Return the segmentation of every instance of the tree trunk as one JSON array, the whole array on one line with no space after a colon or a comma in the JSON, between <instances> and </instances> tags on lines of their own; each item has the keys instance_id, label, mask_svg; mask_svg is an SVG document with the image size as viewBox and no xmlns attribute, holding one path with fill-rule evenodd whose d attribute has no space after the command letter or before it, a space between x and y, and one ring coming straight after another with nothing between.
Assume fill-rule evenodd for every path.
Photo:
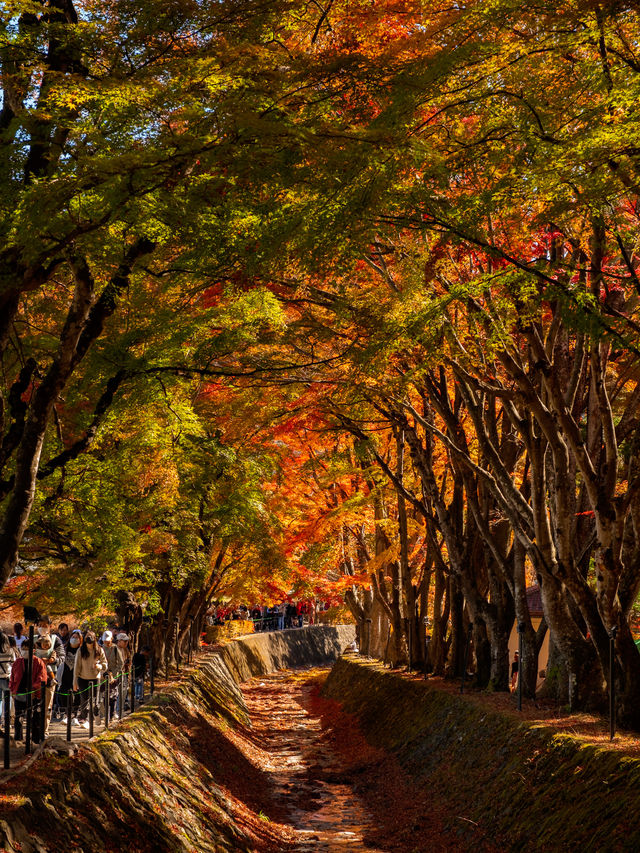
<instances>
[{"instance_id":1,"label":"tree trunk","mask_svg":"<svg viewBox=\"0 0 640 853\"><path fill-rule=\"evenodd\" d=\"M486 623L483 619L479 618L473 623L473 645L475 650L476 670L476 684L478 688L483 689L488 686L491 680L493 652L496 646L489 639Z\"/></svg>"},{"instance_id":2,"label":"tree trunk","mask_svg":"<svg viewBox=\"0 0 640 853\"><path fill-rule=\"evenodd\" d=\"M431 639L429 646L429 665L436 676L443 676L445 672L448 648L446 641L447 630L449 621L451 578L447 578L441 566L436 564L435 571L433 620Z\"/></svg>"},{"instance_id":3,"label":"tree trunk","mask_svg":"<svg viewBox=\"0 0 640 853\"><path fill-rule=\"evenodd\" d=\"M461 677L464 670L464 666L467 638L464 621L464 598L460 588L459 578L452 576L450 580L451 638L448 661L445 674L455 678Z\"/></svg>"}]
</instances>

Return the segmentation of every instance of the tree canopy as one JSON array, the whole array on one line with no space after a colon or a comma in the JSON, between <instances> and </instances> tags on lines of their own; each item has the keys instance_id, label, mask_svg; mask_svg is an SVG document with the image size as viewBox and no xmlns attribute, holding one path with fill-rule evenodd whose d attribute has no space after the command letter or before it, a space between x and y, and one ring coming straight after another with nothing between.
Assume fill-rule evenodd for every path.
<instances>
[{"instance_id":1,"label":"tree canopy","mask_svg":"<svg viewBox=\"0 0 640 853\"><path fill-rule=\"evenodd\" d=\"M632 634L640 579L640 282L638 276L638 13L634 6L568 2L558 6L479 0L468 5L227 0L215 4L15 0L2 10L0 144L2 151L0 210L0 580L10 598L97 613L120 587L134 589L150 615L195 619L221 595L254 600L343 596L359 626L361 644L397 663L422 654L429 631L428 665L440 673L461 673L470 630L479 684L508 688L508 634L515 619L523 626L525 692L535 691L538 651L548 630L555 690L578 707L602 704L606 684L616 678L623 717L639 725L640 658ZM540 586L545 620L535 630L527 606L527 586ZM608 660L611 632L617 648L613 673Z\"/></svg>"}]
</instances>

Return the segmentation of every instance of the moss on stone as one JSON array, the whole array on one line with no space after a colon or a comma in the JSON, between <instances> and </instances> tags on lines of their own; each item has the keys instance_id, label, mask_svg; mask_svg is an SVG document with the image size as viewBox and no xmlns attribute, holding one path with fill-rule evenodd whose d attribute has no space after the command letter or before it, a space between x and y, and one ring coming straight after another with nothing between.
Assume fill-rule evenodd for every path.
<instances>
[{"instance_id":1,"label":"moss on stone","mask_svg":"<svg viewBox=\"0 0 640 853\"><path fill-rule=\"evenodd\" d=\"M344 657L333 667L324 689L326 695L339 700L347 711L355 715L370 743L394 752L408 769L450 802L456 815L479 824L507 851L634 851L640 849L640 826L636 817L640 809L640 761L537 724L521 722L495 712L486 711L455 696L403 678L380 667Z\"/></svg>"}]
</instances>

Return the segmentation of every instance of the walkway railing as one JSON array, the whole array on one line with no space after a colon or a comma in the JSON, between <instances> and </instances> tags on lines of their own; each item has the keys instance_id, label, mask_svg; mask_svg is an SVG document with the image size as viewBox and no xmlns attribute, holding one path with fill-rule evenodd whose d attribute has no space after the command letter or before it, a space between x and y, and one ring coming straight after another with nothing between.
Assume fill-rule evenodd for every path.
<instances>
[{"instance_id":1,"label":"walkway railing","mask_svg":"<svg viewBox=\"0 0 640 853\"><path fill-rule=\"evenodd\" d=\"M289 616L278 614L269 614L261 617L252 618L255 632L285 630L304 627L303 615Z\"/></svg>"},{"instance_id":2,"label":"walkway railing","mask_svg":"<svg viewBox=\"0 0 640 853\"><path fill-rule=\"evenodd\" d=\"M85 712L88 723L88 738L93 737L96 728L108 729L113 719L122 719L126 712L133 713L137 704L144 702L147 682L149 687L148 696L152 696L155 690L154 661L151 657L148 677L136 675L134 667L129 670L121 672L114 677L109 673L98 679L92 680L88 686L78 691L69 690L56 692L57 711L66 711L66 724L65 739L69 742L73 741L72 730L73 722L78 712L83 716ZM44 739L44 732L46 728L47 704L46 682L42 681L38 688L12 695L9 690L2 691L3 707L2 733L3 749L3 767L8 770L11 765L11 708L13 699L14 716L14 746L20 742L24 730L24 755L31 754L34 744Z\"/></svg>"}]
</instances>

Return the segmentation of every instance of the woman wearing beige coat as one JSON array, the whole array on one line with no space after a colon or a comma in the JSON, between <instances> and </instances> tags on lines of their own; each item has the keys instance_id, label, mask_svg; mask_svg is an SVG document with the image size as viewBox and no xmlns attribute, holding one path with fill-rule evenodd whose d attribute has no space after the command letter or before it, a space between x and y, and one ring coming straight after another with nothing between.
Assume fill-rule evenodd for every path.
<instances>
[{"instance_id":1,"label":"woman wearing beige coat","mask_svg":"<svg viewBox=\"0 0 640 853\"><path fill-rule=\"evenodd\" d=\"M97 688L92 689L92 685L98 681L102 674L107 671L108 665L103 649L98 645L95 634L88 630L84 632L82 645L76 654L74 666L74 691L80 691L81 700L78 720L81 727L89 728L88 716L89 702L93 691L97 700L98 695Z\"/></svg>"}]
</instances>

